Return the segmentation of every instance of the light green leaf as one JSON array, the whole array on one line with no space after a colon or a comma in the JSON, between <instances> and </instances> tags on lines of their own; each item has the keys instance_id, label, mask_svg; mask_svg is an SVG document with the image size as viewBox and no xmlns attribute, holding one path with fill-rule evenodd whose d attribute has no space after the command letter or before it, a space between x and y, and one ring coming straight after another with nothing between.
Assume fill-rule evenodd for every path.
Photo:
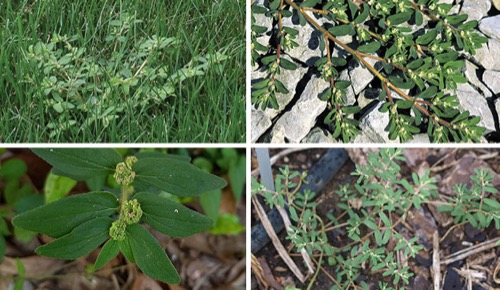
<instances>
[{"instance_id":1,"label":"light green leaf","mask_svg":"<svg viewBox=\"0 0 500 290\"><path fill-rule=\"evenodd\" d=\"M151 186L156 188L176 195L188 197L193 196L197 196L203 193L217 189L223 188L227 184L225 180L221 178L203 171L191 164L183 161L163 158L141 158L133 166L133 170L136 174L133 186L147 188Z\"/></svg>"},{"instance_id":2,"label":"light green leaf","mask_svg":"<svg viewBox=\"0 0 500 290\"><path fill-rule=\"evenodd\" d=\"M113 239L109 239L103 247L100 252L98 256L94 266L95 270L99 270L101 268L119 254L119 246L118 241L117 241Z\"/></svg>"},{"instance_id":3,"label":"light green leaf","mask_svg":"<svg viewBox=\"0 0 500 290\"><path fill-rule=\"evenodd\" d=\"M212 226L213 221L209 218L180 204L165 198L161 198L154 194L145 192L135 194L133 198L139 202L143 211L142 221L148 224L155 229L167 235L174 237L185 237L204 231Z\"/></svg>"},{"instance_id":4,"label":"light green leaf","mask_svg":"<svg viewBox=\"0 0 500 290\"><path fill-rule=\"evenodd\" d=\"M105 241L105 240L109 235L109 231L112 221L110 217L99 217L90 220L74 228L70 233L59 238L45 245L39 247L35 250L37 254L45 256L68 260L75 259L88 254L94 250Z\"/></svg>"},{"instance_id":5,"label":"light green leaf","mask_svg":"<svg viewBox=\"0 0 500 290\"><path fill-rule=\"evenodd\" d=\"M90 193L73 195L28 211L18 215L12 220L13 225L25 229L45 234L51 237L57 238L69 233L77 226L93 218L110 216L117 211L118 205L117 198L112 194L108 192L92 192Z\"/></svg>"},{"instance_id":6,"label":"light green leaf","mask_svg":"<svg viewBox=\"0 0 500 290\"><path fill-rule=\"evenodd\" d=\"M45 197L45 203L49 203L60 199L66 196L76 184L78 182L68 177L53 174L51 170L47 176L44 187Z\"/></svg>"},{"instance_id":7,"label":"light green leaf","mask_svg":"<svg viewBox=\"0 0 500 290\"><path fill-rule=\"evenodd\" d=\"M207 192L200 195L200 203L206 215L215 220L217 218L219 211L221 203L222 194L221 190L215 190L213 191Z\"/></svg>"},{"instance_id":8,"label":"light green leaf","mask_svg":"<svg viewBox=\"0 0 500 290\"><path fill-rule=\"evenodd\" d=\"M113 173L117 164L123 160L117 151L113 149L104 149L106 148L92 149L76 148L72 149L60 148L55 148L51 149L47 148L37 148L31 150L36 154L60 171L66 173L64 174L70 177L77 177L80 179L84 179L90 177L94 177L97 175L107 175Z\"/></svg>"},{"instance_id":9,"label":"light green leaf","mask_svg":"<svg viewBox=\"0 0 500 290\"><path fill-rule=\"evenodd\" d=\"M129 241L132 252L137 264L144 274L148 275L150 277L169 284L180 284L180 278L175 268L166 254L154 237L145 229L138 224L132 224L127 227L127 238Z\"/></svg>"},{"instance_id":10,"label":"light green leaf","mask_svg":"<svg viewBox=\"0 0 500 290\"><path fill-rule=\"evenodd\" d=\"M243 193L246 175L246 160L245 156L241 156L236 163L230 166L228 174L229 178L230 185L237 202L240 200Z\"/></svg>"}]
</instances>

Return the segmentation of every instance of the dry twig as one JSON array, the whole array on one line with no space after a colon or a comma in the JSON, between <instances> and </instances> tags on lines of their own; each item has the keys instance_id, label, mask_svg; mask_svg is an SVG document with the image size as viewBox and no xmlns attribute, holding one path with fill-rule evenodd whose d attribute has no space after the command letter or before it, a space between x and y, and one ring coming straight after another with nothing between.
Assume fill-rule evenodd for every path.
<instances>
[{"instance_id":1,"label":"dry twig","mask_svg":"<svg viewBox=\"0 0 500 290\"><path fill-rule=\"evenodd\" d=\"M449 255L442 261L441 260L441 264L447 265L456 261L462 260L470 256L495 247L499 245L495 244L499 241L500 241L500 237L493 239L467 248Z\"/></svg>"},{"instance_id":2,"label":"dry twig","mask_svg":"<svg viewBox=\"0 0 500 290\"><path fill-rule=\"evenodd\" d=\"M433 272L433 281L434 289L436 290L440 289L441 274L440 269L440 262L439 241L439 235L438 231L435 231L433 235L433 266L432 264Z\"/></svg>"}]
</instances>

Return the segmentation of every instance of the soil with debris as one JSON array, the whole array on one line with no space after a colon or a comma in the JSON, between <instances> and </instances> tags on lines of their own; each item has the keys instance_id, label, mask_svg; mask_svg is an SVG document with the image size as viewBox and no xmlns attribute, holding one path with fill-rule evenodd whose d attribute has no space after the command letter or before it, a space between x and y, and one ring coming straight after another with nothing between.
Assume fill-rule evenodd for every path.
<instances>
[{"instance_id":1,"label":"soil with debris","mask_svg":"<svg viewBox=\"0 0 500 290\"><path fill-rule=\"evenodd\" d=\"M90 270L100 250L99 248L87 256L73 261L65 261L36 255L33 250L38 246L47 242L47 237L39 235L27 242L22 242L16 239L12 235L7 237L6 257L0 263L0 290L9 289L14 289L15 281L19 275L16 260L20 259L25 269L23 290L40 289L65 289L80 290L103 289L128 289L135 290L144 289L153 290L170 289L174 290L191 289L245 289L246 264L245 251L245 232L235 235L213 235L206 233L201 233L187 238L171 238L148 228L166 251L178 271L182 281L180 285L167 285L150 278L142 273L135 264L128 264L125 258L120 254L100 270L94 273ZM32 186L37 193L42 192L46 176L50 170L50 166L27 149L10 149L0 157L1 163L13 157L20 158L28 164L28 173L21 179ZM243 196L240 202L236 202L230 189L226 188L223 193L221 211L234 214L239 217L241 224L245 225L246 213L245 197ZM89 192L84 183L79 182L70 194ZM197 202L192 202L184 205L193 209L202 211ZM0 211L7 208L3 194L0 198ZM190 149L192 156L196 155L200 150ZM6 219L12 232L13 230L10 225L11 216ZM0 191L4 190L2 181L0 178Z\"/></svg>"},{"instance_id":2,"label":"soil with debris","mask_svg":"<svg viewBox=\"0 0 500 290\"><path fill-rule=\"evenodd\" d=\"M433 280L431 271L433 254L432 235L437 230L441 239L439 247L439 254L442 262L448 256L459 251L500 237L500 230L495 229L493 222L487 229L479 230L469 225L453 227L453 220L449 215L438 212L433 205L424 205L420 211L415 210L411 212L413 218L408 218L405 227L419 238L419 244L424 246L415 259L409 259L410 272L414 273L405 289L433 289ZM470 184L474 168L489 168L495 176L493 182L495 188L500 188L500 149L421 149L404 149L406 162L399 162L401 169L400 173L403 178L411 178L411 172L423 173L427 168L436 179L440 194L453 195L452 185L459 183ZM441 265L441 289L449 290L454 289L500 289L500 247L493 247L447 265ZM252 289L266 289L265 285L272 289L283 289L289 285L304 290L308 285L309 279L302 285L279 256L272 243L268 243L264 248L254 255L252 262ZM337 216L343 211L336 206L340 198L335 193L340 184L355 183L356 179L349 174L355 169L355 164L361 164L365 162L368 151L375 151L379 149L360 149L347 149L350 158L324 188L316 200L319 204L317 211L320 216L325 216L329 213ZM324 152L319 148L286 155L287 160L280 159L273 167L273 173L279 173L278 168L288 165L292 168L310 169L319 158L318 154ZM334 268L324 264L312 289L330 289L334 284L329 275L335 277ZM384 281L391 285L392 281L382 276L380 272L372 274L367 267L359 279L365 282L373 289L378 289L378 281ZM306 269L302 258L293 250L283 230L278 236L292 258L305 275ZM345 243L341 234L336 236L330 232L329 241L340 247ZM252 207L252 226L260 222ZM263 271L257 276L254 272L254 265L261 267ZM271 157L280 151L271 151ZM253 170L257 164L253 161ZM500 200L500 194L498 193L497 200Z\"/></svg>"}]
</instances>

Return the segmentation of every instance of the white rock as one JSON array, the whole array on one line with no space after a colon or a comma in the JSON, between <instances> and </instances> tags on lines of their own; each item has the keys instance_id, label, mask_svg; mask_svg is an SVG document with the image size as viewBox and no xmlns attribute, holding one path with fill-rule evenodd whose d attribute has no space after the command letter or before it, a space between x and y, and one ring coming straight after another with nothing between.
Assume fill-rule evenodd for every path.
<instances>
[{"instance_id":1,"label":"white rock","mask_svg":"<svg viewBox=\"0 0 500 290\"><path fill-rule=\"evenodd\" d=\"M294 41L300 45L297 47L295 47L287 51L287 54L294 58L298 59L312 67L316 60L322 56L322 53L319 47L319 41L322 34L310 24L308 22L304 27L299 24L295 24L291 21L293 17L288 17L283 19L283 26L293 28L299 31L298 35L295 37ZM323 23L314 17L311 13L310 16L318 22Z\"/></svg>"},{"instance_id":2,"label":"white rock","mask_svg":"<svg viewBox=\"0 0 500 290\"><path fill-rule=\"evenodd\" d=\"M483 44L482 48L476 50L476 54L474 57L485 69L494 70L500 70L500 59L496 56L500 54L500 41L493 39L489 39L487 44Z\"/></svg>"},{"instance_id":3,"label":"white rock","mask_svg":"<svg viewBox=\"0 0 500 290\"><path fill-rule=\"evenodd\" d=\"M356 68L355 68L349 72L352 85L355 94L358 95L374 78L374 77L370 70L360 63L359 64ZM367 58L365 58L366 62L370 64L371 66L375 67L376 63L378 63L378 61L373 59ZM378 67L378 70L380 70L380 67Z\"/></svg>"},{"instance_id":4,"label":"white rock","mask_svg":"<svg viewBox=\"0 0 500 290\"><path fill-rule=\"evenodd\" d=\"M484 16L488 14L488 12L491 8L491 3L490 1L480 0L464 0L461 11L461 14L468 14L469 17L468 17L467 21L474 20L481 20Z\"/></svg>"},{"instance_id":5,"label":"white rock","mask_svg":"<svg viewBox=\"0 0 500 290\"><path fill-rule=\"evenodd\" d=\"M270 143L276 144L275 143L281 144L286 143L285 136L285 129L282 125L278 124L274 127L273 126L272 137Z\"/></svg>"},{"instance_id":6,"label":"white rock","mask_svg":"<svg viewBox=\"0 0 500 290\"><path fill-rule=\"evenodd\" d=\"M465 75L471 84L480 89L484 96L488 98L492 96L492 94L490 90L481 82L477 76L476 71L479 68L476 66L471 62L467 60L465 62L466 71L465 69Z\"/></svg>"},{"instance_id":7,"label":"white rock","mask_svg":"<svg viewBox=\"0 0 500 290\"><path fill-rule=\"evenodd\" d=\"M322 130L322 129L317 127L313 129L309 132L309 133L305 138L301 140L301 143L311 143L315 144L322 143L337 143L330 133L330 132Z\"/></svg>"},{"instance_id":8,"label":"white rock","mask_svg":"<svg viewBox=\"0 0 500 290\"><path fill-rule=\"evenodd\" d=\"M382 101L380 104L375 107L361 118L360 127L362 131L373 143L399 143L399 137L395 140L389 140L389 132L385 130L389 123L389 114L380 112L379 110L383 103Z\"/></svg>"},{"instance_id":9,"label":"white rock","mask_svg":"<svg viewBox=\"0 0 500 290\"><path fill-rule=\"evenodd\" d=\"M491 1L496 9L500 11L500 0L493 0Z\"/></svg>"},{"instance_id":10,"label":"white rock","mask_svg":"<svg viewBox=\"0 0 500 290\"><path fill-rule=\"evenodd\" d=\"M488 36L497 40L500 40L500 15L496 15L498 16L484 18L480 21L479 28L482 32Z\"/></svg>"},{"instance_id":11,"label":"white rock","mask_svg":"<svg viewBox=\"0 0 500 290\"><path fill-rule=\"evenodd\" d=\"M488 87L492 90L494 94L500 94L500 72L498 71L486 70L483 74L483 80Z\"/></svg>"},{"instance_id":12,"label":"white rock","mask_svg":"<svg viewBox=\"0 0 500 290\"><path fill-rule=\"evenodd\" d=\"M478 125L486 127L487 130L495 130L493 116L491 111L487 103L486 99L469 84L458 84L456 92L457 97L460 103L460 108L469 111L472 115L479 116L481 119Z\"/></svg>"},{"instance_id":13,"label":"white rock","mask_svg":"<svg viewBox=\"0 0 500 290\"><path fill-rule=\"evenodd\" d=\"M320 78L312 76L300 98L290 111L286 112L276 123L275 127L282 126L285 131L285 136L290 143L299 143L309 132L316 122L316 118L326 109L327 102L319 99L318 95L330 86L328 83Z\"/></svg>"},{"instance_id":14,"label":"white rock","mask_svg":"<svg viewBox=\"0 0 500 290\"><path fill-rule=\"evenodd\" d=\"M420 133L420 134L415 135L414 134L413 139L407 141L406 143L411 144L423 144L430 143L430 140L428 135L424 133Z\"/></svg>"},{"instance_id":15,"label":"white rock","mask_svg":"<svg viewBox=\"0 0 500 290\"><path fill-rule=\"evenodd\" d=\"M265 132L272 124L271 117L264 112L260 110L256 110L252 107L251 114L251 142L255 143Z\"/></svg>"}]
</instances>

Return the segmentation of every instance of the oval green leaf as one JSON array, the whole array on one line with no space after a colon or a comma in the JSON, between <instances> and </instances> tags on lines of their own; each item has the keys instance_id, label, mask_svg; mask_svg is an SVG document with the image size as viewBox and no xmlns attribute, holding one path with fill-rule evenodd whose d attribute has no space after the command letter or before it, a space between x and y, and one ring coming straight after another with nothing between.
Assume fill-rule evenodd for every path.
<instances>
[{"instance_id":1,"label":"oval green leaf","mask_svg":"<svg viewBox=\"0 0 500 290\"><path fill-rule=\"evenodd\" d=\"M97 149L71 148L73 149L61 148L37 148L31 150L54 167L59 171L64 172L66 176L72 177L76 177L79 179L84 179L90 177L94 177L97 175L107 175L113 173L117 164L123 160L120 155L116 150L103 148Z\"/></svg>"},{"instance_id":2,"label":"oval green leaf","mask_svg":"<svg viewBox=\"0 0 500 290\"><path fill-rule=\"evenodd\" d=\"M109 239L103 247L100 252L95 263L94 268L95 270L99 270L101 268L119 254L119 246L118 241L117 241L113 239Z\"/></svg>"},{"instance_id":3,"label":"oval green leaf","mask_svg":"<svg viewBox=\"0 0 500 290\"><path fill-rule=\"evenodd\" d=\"M362 45L357 48L358 51L365 53L373 53L377 51L380 47L381 46L379 42L375 41L368 44Z\"/></svg>"},{"instance_id":4,"label":"oval green leaf","mask_svg":"<svg viewBox=\"0 0 500 290\"><path fill-rule=\"evenodd\" d=\"M341 36L350 35L354 35L355 33L355 31L352 25L348 24L347 25L343 25L335 26L327 30L331 33L331 34L337 37Z\"/></svg>"},{"instance_id":5,"label":"oval green leaf","mask_svg":"<svg viewBox=\"0 0 500 290\"><path fill-rule=\"evenodd\" d=\"M44 234L54 238L58 238L71 232L77 226L93 218L109 216L116 212L119 205L116 197L112 194L108 192L90 192L92 193L81 194L70 196L23 213L15 217L11 222L17 227Z\"/></svg>"},{"instance_id":6,"label":"oval green leaf","mask_svg":"<svg viewBox=\"0 0 500 290\"><path fill-rule=\"evenodd\" d=\"M132 224L127 227L127 238L129 241L132 252L137 264L144 274L148 275L150 277L169 284L180 284L180 278L175 268L166 254L154 237L145 229L138 224Z\"/></svg>"},{"instance_id":7,"label":"oval green leaf","mask_svg":"<svg viewBox=\"0 0 500 290\"><path fill-rule=\"evenodd\" d=\"M195 166L187 162L177 160L161 158L141 158L133 165L133 170L136 174L134 181L134 186L145 188L153 187L176 195L188 197L197 196L205 192L225 187L227 183L224 179L205 172L199 169Z\"/></svg>"},{"instance_id":8,"label":"oval green leaf","mask_svg":"<svg viewBox=\"0 0 500 290\"><path fill-rule=\"evenodd\" d=\"M75 259L88 254L94 250L105 241L108 236L109 229L113 220L108 217L98 217L90 220L74 228L70 233L59 238L45 245L39 247L35 250L37 254L50 257L70 260Z\"/></svg>"},{"instance_id":9,"label":"oval green leaf","mask_svg":"<svg viewBox=\"0 0 500 290\"><path fill-rule=\"evenodd\" d=\"M148 224L152 227L160 232L173 237L186 237L206 230L213 225L213 221L209 218L178 203L151 193L141 192L133 196L140 204L143 211L142 221Z\"/></svg>"}]
</instances>

